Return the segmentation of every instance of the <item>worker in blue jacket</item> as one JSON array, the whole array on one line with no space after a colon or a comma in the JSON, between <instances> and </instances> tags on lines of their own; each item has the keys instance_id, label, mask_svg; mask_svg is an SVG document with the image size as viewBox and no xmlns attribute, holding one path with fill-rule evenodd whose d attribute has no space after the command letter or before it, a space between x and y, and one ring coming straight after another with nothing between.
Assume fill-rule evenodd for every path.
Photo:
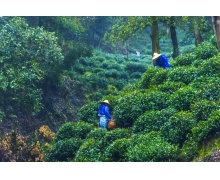
<instances>
[{"instance_id":1,"label":"worker in blue jacket","mask_svg":"<svg viewBox=\"0 0 220 180\"><path fill-rule=\"evenodd\" d=\"M153 62L153 65L157 67L166 68L170 68L170 63L169 65L168 59L165 55L156 53L154 53L152 58Z\"/></svg>"},{"instance_id":2,"label":"worker in blue jacket","mask_svg":"<svg viewBox=\"0 0 220 180\"><path fill-rule=\"evenodd\" d=\"M107 126L110 119L111 121L112 117L110 113L110 104L108 100L103 100L105 101L102 101L100 106L98 110L98 116L100 117L99 120L98 126L101 128L103 128L107 129Z\"/></svg>"}]
</instances>

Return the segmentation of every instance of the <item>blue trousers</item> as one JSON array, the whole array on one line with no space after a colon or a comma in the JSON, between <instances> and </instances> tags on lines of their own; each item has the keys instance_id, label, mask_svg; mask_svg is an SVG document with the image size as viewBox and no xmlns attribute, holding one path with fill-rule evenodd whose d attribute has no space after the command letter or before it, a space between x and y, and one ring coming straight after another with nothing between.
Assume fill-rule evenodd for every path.
<instances>
[{"instance_id":1,"label":"blue trousers","mask_svg":"<svg viewBox=\"0 0 220 180\"><path fill-rule=\"evenodd\" d=\"M106 116L100 116L98 125L99 125L100 128L104 128L107 129L108 121L109 121Z\"/></svg>"}]
</instances>

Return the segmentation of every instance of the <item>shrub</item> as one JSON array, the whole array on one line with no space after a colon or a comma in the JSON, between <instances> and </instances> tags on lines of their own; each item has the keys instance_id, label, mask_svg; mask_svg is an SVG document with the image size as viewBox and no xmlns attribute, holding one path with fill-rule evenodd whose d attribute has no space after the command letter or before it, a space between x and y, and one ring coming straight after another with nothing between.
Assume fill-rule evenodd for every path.
<instances>
[{"instance_id":1,"label":"shrub","mask_svg":"<svg viewBox=\"0 0 220 180\"><path fill-rule=\"evenodd\" d=\"M120 73L115 69L111 69L105 72L105 77L108 78L112 77L113 78L118 78Z\"/></svg>"},{"instance_id":2,"label":"shrub","mask_svg":"<svg viewBox=\"0 0 220 180\"><path fill-rule=\"evenodd\" d=\"M143 73L137 72L133 72L130 76L130 78L139 79L141 78L142 74Z\"/></svg>"},{"instance_id":3,"label":"shrub","mask_svg":"<svg viewBox=\"0 0 220 180\"><path fill-rule=\"evenodd\" d=\"M167 93L172 94L177 90L185 86L185 83L181 82L175 82L169 81L165 81L164 83L157 86L157 89L160 91Z\"/></svg>"},{"instance_id":4,"label":"shrub","mask_svg":"<svg viewBox=\"0 0 220 180\"><path fill-rule=\"evenodd\" d=\"M207 60L202 63L198 70L198 75L201 76L201 75L208 76L214 76L214 75L218 77L220 74L220 56L217 56L213 57Z\"/></svg>"},{"instance_id":5,"label":"shrub","mask_svg":"<svg viewBox=\"0 0 220 180\"><path fill-rule=\"evenodd\" d=\"M193 104L191 104L191 110L195 116L197 120L198 121L203 120L207 120L210 115L212 112L213 111L218 109L219 107L215 102L208 100L202 100Z\"/></svg>"},{"instance_id":6,"label":"shrub","mask_svg":"<svg viewBox=\"0 0 220 180\"><path fill-rule=\"evenodd\" d=\"M134 72L145 72L146 71L146 67L143 65L139 63L131 62L130 62L126 64L125 67L125 71L129 72L130 74Z\"/></svg>"},{"instance_id":7,"label":"shrub","mask_svg":"<svg viewBox=\"0 0 220 180\"><path fill-rule=\"evenodd\" d=\"M98 122L98 109L100 104L98 103L100 102L91 102L87 104L86 104L79 109L79 111L78 115L79 119L92 124L96 126L97 126Z\"/></svg>"},{"instance_id":8,"label":"shrub","mask_svg":"<svg viewBox=\"0 0 220 180\"><path fill-rule=\"evenodd\" d=\"M150 82L152 78L153 78L156 73L157 72L161 70L161 68L158 68L154 67L152 68L148 68L144 74L142 76L139 82L139 87L142 88L149 88L150 86Z\"/></svg>"},{"instance_id":9,"label":"shrub","mask_svg":"<svg viewBox=\"0 0 220 180\"><path fill-rule=\"evenodd\" d=\"M188 53L186 54L182 54L180 55L176 58L174 60L175 63L172 65L179 66L187 66L192 64L195 59L196 59L194 54L192 53Z\"/></svg>"},{"instance_id":10,"label":"shrub","mask_svg":"<svg viewBox=\"0 0 220 180\"><path fill-rule=\"evenodd\" d=\"M130 145L130 139L124 138L120 139L118 139L108 146L105 152L105 156L104 161L107 162L125 162L127 161L126 156L127 150Z\"/></svg>"},{"instance_id":11,"label":"shrub","mask_svg":"<svg viewBox=\"0 0 220 180\"><path fill-rule=\"evenodd\" d=\"M197 78L198 75L197 71L198 71L196 67L187 66L184 66L180 67L172 68L169 72L168 77L168 81L178 82L182 82L186 84L188 84L193 81L193 80Z\"/></svg>"},{"instance_id":12,"label":"shrub","mask_svg":"<svg viewBox=\"0 0 220 180\"><path fill-rule=\"evenodd\" d=\"M163 126L165 122L167 122L170 117L178 111L172 108L167 108L160 111L157 110L147 111L142 115L135 121L133 126L132 127L132 133L147 133L151 131L159 131L162 126Z\"/></svg>"},{"instance_id":13,"label":"shrub","mask_svg":"<svg viewBox=\"0 0 220 180\"><path fill-rule=\"evenodd\" d=\"M180 161L186 161L184 162L191 161L192 161L193 157L198 154L198 149L199 145L197 141L196 143L193 139L189 139L191 140L186 140L184 143L182 149L181 147L180 156Z\"/></svg>"},{"instance_id":14,"label":"shrub","mask_svg":"<svg viewBox=\"0 0 220 180\"><path fill-rule=\"evenodd\" d=\"M98 128L98 129L91 130L90 133L89 132L86 137L87 141L88 139L92 139L99 140L104 137L107 132L106 129L102 128Z\"/></svg>"},{"instance_id":15,"label":"shrub","mask_svg":"<svg viewBox=\"0 0 220 180\"><path fill-rule=\"evenodd\" d=\"M148 110L161 110L167 107L168 94L165 93L160 91L152 91L148 93L144 93L142 97L141 96L141 101L139 107L140 110L141 108L142 112L144 112Z\"/></svg>"},{"instance_id":16,"label":"shrub","mask_svg":"<svg viewBox=\"0 0 220 180\"><path fill-rule=\"evenodd\" d=\"M52 150L46 152L46 161L50 162L65 161L71 161L72 157L73 159L75 155L83 141L81 139L71 138L70 139L58 140L58 141L54 143Z\"/></svg>"},{"instance_id":17,"label":"shrub","mask_svg":"<svg viewBox=\"0 0 220 180\"><path fill-rule=\"evenodd\" d=\"M156 72L155 73L153 77L152 77L150 81L150 85L157 85L161 84L165 81L167 80L168 74L169 71L166 69L160 68L162 69L160 69Z\"/></svg>"},{"instance_id":18,"label":"shrub","mask_svg":"<svg viewBox=\"0 0 220 180\"><path fill-rule=\"evenodd\" d=\"M116 128L115 130L109 131L106 133L104 137L100 140L100 144L103 150L105 149L111 144L118 139L127 138L130 136L130 129L126 129Z\"/></svg>"},{"instance_id":19,"label":"shrub","mask_svg":"<svg viewBox=\"0 0 220 180\"><path fill-rule=\"evenodd\" d=\"M78 162L97 162L101 161L102 156L103 156L101 148L100 148L98 143L97 140L93 139L89 139L87 140L81 145L74 158L73 161Z\"/></svg>"},{"instance_id":20,"label":"shrub","mask_svg":"<svg viewBox=\"0 0 220 180\"><path fill-rule=\"evenodd\" d=\"M172 107L176 108L178 110L190 110L190 104L195 103L197 100L198 102L198 97L199 93L200 93L198 89L195 89L189 86L184 86L186 87L181 88L173 93L170 97L168 101L168 104Z\"/></svg>"},{"instance_id":21,"label":"shrub","mask_svg":"<svg viewBox=\"0 0 220 180\"><path fill-rule=\"evenodd\" d=\"M161 136L159 132L155 132L153 131L147 134L143 135L141 135L138 139L134 139L136 145L128 147L128 151L126 154L128 161L135 162L152 162L150 161L157 162L177 161L178 157L179 150L177 146L173 145L168 142Z\"/></svg>"},{"instance_id":22,"label":"shrub","mask_svg":"<svg viewBox=\"0 0 220 180\"><path fill-rule=\"evenodd\" d=\"M192 160L194 156L198 154L198 148L201 141L205 139L210 135L215 133L219 131L220 127L220 110L216 110L212 112L208 119L208 120L199 122L192 128L190 133L186 136L189 138L185 141L181 150L181 156L182 160L187 161L188 161Z\"/></svg>"},{"instance_id":23,"label":"shrub","mask_svg":"<svg viewBox=\"0 0 220 180\"><path fill-rule=\"evenodd\" d=\"M86 122L69 122L62 125L57 132L55 136L55 142L60 141L58 140L63 140L72 138L76 138L85 139L86 135L95 127L93 125Z\"/></svg>"},{"instance_id":24,"label":"shrub","mask_svg":"<svg viewBox=\"0 0 220 180\"><path fill-rule=\"evenodd\" d=\"M117 101L117 105L115 106L113 111L114 115L114 119L119 127L131 127L133 124L134 120L138 119L137 118L143 111L140 107L140 102L143 95L144 94L139 91L134 91L134 92L127 94L126 93L123 97L119 97L119 98Z\"/></svg>"},{"instance_id":25,"label":"shrub","mask_svg":"<svg viewBox=\"0 0 220 180\"><path fill-rule=\"evenodd\" d=\"M180 143L180 144L185 141L187 133L189 132L192 127L196 124L196 120L193 115L194 114L187 112L181 111L179 112L178 112L169 118L170 119L166 122L164 124L161 128L161 133L164 137L168 139L169 142L174 143Z\"/></svg>"},{"instance_id":26,"label":"shrub","mask_svg":"<svg viewBox=\"0 0 220 180\"><path fill-rule=\"evenodd\" d=\"M196 57L196 59L208 59L218 54L218 51L216 47L214 46L209 42L204 42L199 45L198 46L195 51L194 53Z\"/></svg>"}]
</instances>

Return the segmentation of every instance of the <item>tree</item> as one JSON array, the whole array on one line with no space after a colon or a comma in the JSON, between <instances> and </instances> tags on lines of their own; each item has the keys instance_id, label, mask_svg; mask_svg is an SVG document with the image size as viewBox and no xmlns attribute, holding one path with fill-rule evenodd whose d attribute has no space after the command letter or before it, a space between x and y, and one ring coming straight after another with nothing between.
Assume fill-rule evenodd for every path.
<instances>
[{"instance_id":1,"label":"tree","mask_svg":"<svg viewBox=\"0 0 220 180\"><path fill-rule=\"evenodd\" d=\"M220 51L220 16L212 16L212 21L214 33L216 37L217 45L219 53Z\"/></svg>"},{"instance_id":2,"label":"tree","mask_svg":"<svg viewBox=\"0 0 220 180\"><path fill-rule=\"evenodd\" d=\"M1 100L0 105L1 110L5 113L6 119L12 119L27 116L27 117L34 116L39 113L43 106L42 101L42 84L45 79L53 79L60 74L58 72L63 63L63 56L60 48L57 43L57 39L54 34L46 31L39 27L33 28L29 27L21 17L14 17L4 21L0 30L0 73L0 96Z\"/></svg>"}]
</instances>

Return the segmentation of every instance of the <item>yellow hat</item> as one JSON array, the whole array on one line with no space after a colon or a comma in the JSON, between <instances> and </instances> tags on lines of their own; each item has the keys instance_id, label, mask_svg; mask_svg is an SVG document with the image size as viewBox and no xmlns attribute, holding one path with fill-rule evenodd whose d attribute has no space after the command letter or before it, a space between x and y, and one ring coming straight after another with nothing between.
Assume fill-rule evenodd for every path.
<instances>
[{"instance_id":1,"label":"yellow hat","mask_svg":"<svg viewBox=\"0 0 220 180\"><path fill-rule=\"evenodd\" d=\"M105 103L109 105L110 107L110 104L108 100L105 100L100 103Z\"/></svg>"},{"instance_id":2,"label":"yellow hat","mask_svg":"<svg viewBox=\"0 0 220 180\"><path fill-rule=\"evenodd\" d=\"M161 54L155 53L154 52L152 59L153 60L157 59Z\"/></svg>"}]
</instances>

